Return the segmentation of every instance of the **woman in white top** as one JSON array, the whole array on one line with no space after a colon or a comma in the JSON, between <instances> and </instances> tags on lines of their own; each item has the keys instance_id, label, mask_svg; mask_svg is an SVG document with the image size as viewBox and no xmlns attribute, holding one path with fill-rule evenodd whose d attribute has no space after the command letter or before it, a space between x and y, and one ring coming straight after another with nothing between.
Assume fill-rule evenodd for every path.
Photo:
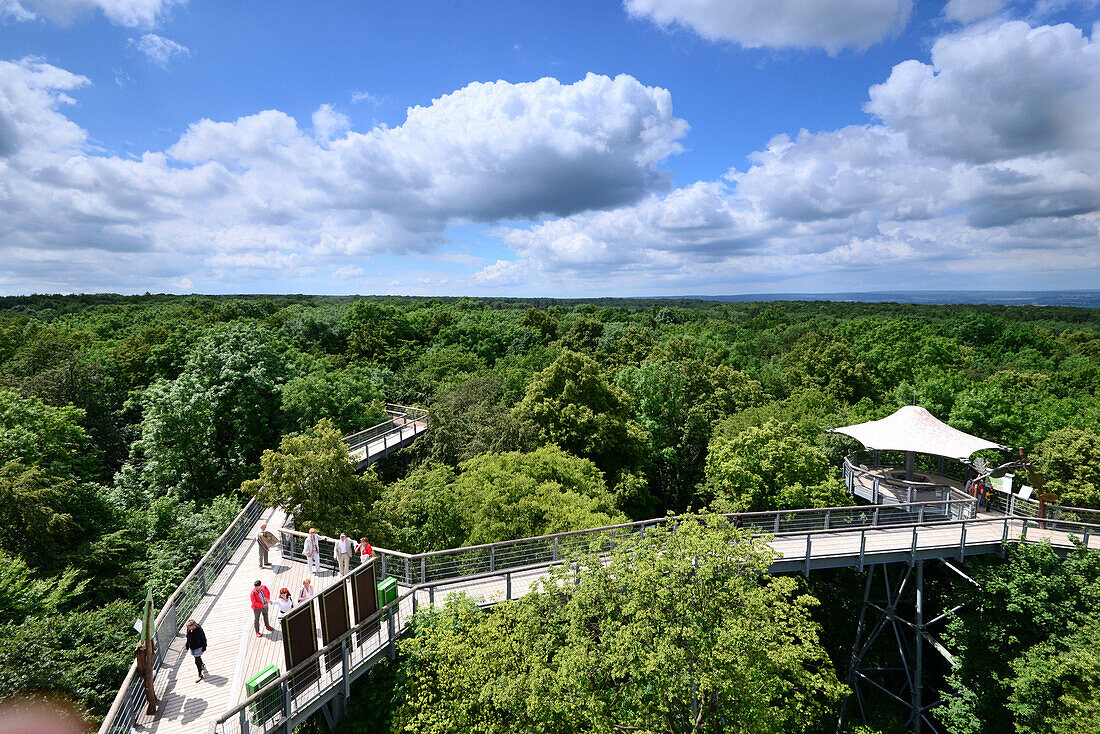
<instances>
[{"instance_id":1,"label":"woman in white top","mask_svg":"<svg viewBox=\"0 0 1100 734\"><path fill-rule=\"evenodd\" d=\"M294 600L291 597L289 589L284 587L280 589L279 595L276 601L279 610L278 615L279 618L285 617L296 605Z\"/></svg>"},{"instance_id":2,"label":"woman in white top","mask_svg":"<svg viewBox=\"0 0 1100 734\"><path fill-rule=\"evenodd\" d=\"M312 588L310 578L307 577L303 579L303 585L298 595L298 603L300 604L307 601L313 597L315 593L313 587Z\"/></svg>"}]
</instances>

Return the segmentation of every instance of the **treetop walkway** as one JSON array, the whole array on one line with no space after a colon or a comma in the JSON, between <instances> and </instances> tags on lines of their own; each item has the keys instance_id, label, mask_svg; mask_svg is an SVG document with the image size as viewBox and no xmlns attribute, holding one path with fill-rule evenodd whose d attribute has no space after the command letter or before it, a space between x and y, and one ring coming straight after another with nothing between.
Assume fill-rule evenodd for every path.
<instances>
[{"instance_id":1,"label":"treetop walkway","mask_svg":"<svg viewBox=\"0 0 1100 734\"><path fill-rule=\"evenodd\" d=\"M361 470L373 463L410 444L429 427L429 416L427 410L394 404L386 404L385 408L388 419L377 425L344 438L351 460L356 463L357 469Z\"/></svg>"},{"instance_id":2,"label":"treetop walkway","mask_svg":"<svg viewBox=\"0 0 1100 734\"><path fill-rule=\"evenodd\" d=\"M161 610L156 622L156 690L160 705L155 716L145 715L140 681L132 669L99 732L287 732L335 699L345 702L351 683L381 658L394 655L394 644L418 609L445 602L447 595L460 591L486 605L521 597L551 568L582 552L608 552L622 539L677 520L671 517L414 555L376 547L373 561L356 567L352 574L372 572L399 581L398 597L252 696L244 697L241 688L245 678L267 663L279 664L282 651L278 631L258 641L252 633L247 594L257 576L276 592L283 585L295 591L304 571L302 533L289 527L279 528L281 557L272 572L256 573L254 538L261 520L274 527L285 522L280 511L260 508L252 500ZM1047 542L1058 548L1100 547L1100 523L1047 519L978 512L974 498L894 504L884 497L885 504L739 514L743 527L754 535L768 536L775 553L770 569L772 573L809 572L817 569L917 562L1000 552L1006 543ZM205 626L210 645L206 656L214 676L193 684L194 667L182 646L181 625L192 616ZM323 540L321 554L325 570L317 579L318 592L338 581L329 540Z\"/></svg>"}]
</instances>

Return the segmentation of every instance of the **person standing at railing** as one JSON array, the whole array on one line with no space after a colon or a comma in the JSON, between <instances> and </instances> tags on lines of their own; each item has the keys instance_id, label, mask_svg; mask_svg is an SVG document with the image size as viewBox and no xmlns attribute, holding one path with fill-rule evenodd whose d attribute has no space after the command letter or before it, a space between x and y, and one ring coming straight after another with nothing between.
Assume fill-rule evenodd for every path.
<instances>
[{"instance_id":1,"label":"person standing at railing","mask_svg":"<svg viewBox=\"0 0 1100 734\"><path fill-rule=\"evenodd\" d=\"M262 523L256 537L259 557L259 567L261 570L270 565L269 558L269 550L278 543L278 539L274 534L267 530L267 523Z\"/></svg>"},{"instance_id":2,"label":"person standing at railing","mask_svg":"<svg viewBox=\"0 0 1100 734\"><path fill-rule=\"evenodd\" d=\"M316 528L310 528L309 532L303 544L303 553L306 558L308 570L312 573L319 575L321 569L320 560L320 552L319 543L323 536L318 536Z\"/></svg>"},{"instance_id":3,"label":"person standing at railing","mask_svg":"<svg viewBox=\"0 0 1100 734\"><path fill-rule=\"evenodd\" d=\"M342 533L334 545L333 557L338 561L341 576L346 575L349 571L351 558L356 549L356 544L348 538L346 534Z\"/></svg>"},{"instance_id":4,"label":"person standing at railing","mask_svg":"<svg viewBox=\"0 0 1100 734\"><path fill-rule=\"evenodd\" d=\"M356 552L359 554L361 563L366 563L374 553L372 546L369 543L366 537L362 537L355 548Z\"/></svg>"},{"instance_id":5,"label":"person standing at railing","mask_svg":"<svg viewBox=\"0 0 1100 734\"><path fill-rule=\"evenodd\" d=\"M204 632L201 627L195 620L191 619L186 624L186 647L194 657L198 675L196 682L200 682L207 669L202 660L202 656L207 646L207 640Z\"/></svg>"},{"instance_id":6,"label":"person standing at railing","mask_svg":"<svg viewBox=\"0 0 1100 734\"><path fill-rule=\"evenodd\" d=\"M254 627L256 636L261 637L259 622L262 615L266 630L273 631L274 629L270 624L268 612L268 605L272 603L271 595L269 590L260 580L256 580L250 596L251 607L254 614Z\"/></svg>"}]
</instances>

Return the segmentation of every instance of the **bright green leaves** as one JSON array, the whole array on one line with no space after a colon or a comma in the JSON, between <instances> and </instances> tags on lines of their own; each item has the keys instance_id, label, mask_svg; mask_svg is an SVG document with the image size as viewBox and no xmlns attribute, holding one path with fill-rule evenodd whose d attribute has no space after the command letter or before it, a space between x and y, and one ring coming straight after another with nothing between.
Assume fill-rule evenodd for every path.
<instances>
[{"instance_id":1,"label":"bright green leaves","mask_svg":"<svg viewBox=\"0 0 1100 734\"><path fill-rule=\"evenodd\" d=\"M395 716L395 731L562 732L786 732L811 730L845 693L818 641L817 628L810 618L811 598L797 595L793 580L763 577L771 551L718 521L689 519L681 522L674 535L662 528L648 530L644 538L621 538L609 557L580 559L576 568L562 567L541 591L485 614L461 599L441 611L419 616L413 636L401 645L406 680L403 700Z\"/></svg>"}]
</instances>

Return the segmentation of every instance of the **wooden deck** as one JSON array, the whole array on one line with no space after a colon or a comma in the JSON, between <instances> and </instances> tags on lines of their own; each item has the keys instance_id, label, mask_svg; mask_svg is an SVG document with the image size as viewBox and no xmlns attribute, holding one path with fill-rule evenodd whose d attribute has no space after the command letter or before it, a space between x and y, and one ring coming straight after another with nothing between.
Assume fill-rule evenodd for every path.
<instances>
[{"instance_id":1,"label":"wooden deck","mask_svg":"<svg viewBox=\"0 0 1100 734\"><path fill-rule=\"evenodd\" d=\"M159 707L157 716L139 715L136 730L158 734L206 732L210 721L234 706L241 699L245 681L267 665L274 664L286 672L276 607L269 608L269 617L275 632L262 631L262 638L255 637L249 595L258 578L276 595L285 585L296 598L307 569L304 564L282 560L276 547L269 552L270 568L259 570L256 542L249 540L242 544L191 616L203 627L209 646L202 657L208 672L200 682L192 657L185 649L185 638L182 633L175 638L155 679ZM258 533L260 523L266 522L270 529L277 529L286 517L280 510L266 510L251 531L250 539ZM323 569L319 575L310 575L317 594L337 579L331 570Z\"/></svg>"}]
</instances>

